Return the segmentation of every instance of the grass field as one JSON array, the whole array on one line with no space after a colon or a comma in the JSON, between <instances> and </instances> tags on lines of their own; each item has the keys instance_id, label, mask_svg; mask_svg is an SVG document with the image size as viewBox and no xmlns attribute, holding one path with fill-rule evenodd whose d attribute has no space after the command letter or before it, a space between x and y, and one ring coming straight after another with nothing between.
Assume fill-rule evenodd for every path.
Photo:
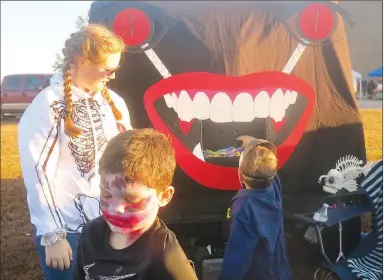
<instances>
[{"instance_id":1,"label":"grass field","mask_svg":"<svg viewBox=\"0 0 384 280\"><path fill-rule=\"evenodd\" d=\"M383 133L382 110L361 110L361 113L363 122L365 137L366 148L367 156L368 160L373 161L379 160L384 156L382 155L383 149L383 138L382 140Z\"/></svg>"},{"instance_id":2,"label":"grass field","mask_svg":"<svg viewBox=\"0 0 384 280\"><path fill-rule=\"evenodd\" d=\"M2 123L1 128L1 273L0 278L3 280L37 280L42 278L38 261L33 244L33 230L30 224L28 210L26 202L25 189L23 184L21 172L19 164L19 158L17 146L17 125L14 123ZM364 126L368 159L374 161L382 158L382 110L361 110Z\"/></svg>"}]
</instances>

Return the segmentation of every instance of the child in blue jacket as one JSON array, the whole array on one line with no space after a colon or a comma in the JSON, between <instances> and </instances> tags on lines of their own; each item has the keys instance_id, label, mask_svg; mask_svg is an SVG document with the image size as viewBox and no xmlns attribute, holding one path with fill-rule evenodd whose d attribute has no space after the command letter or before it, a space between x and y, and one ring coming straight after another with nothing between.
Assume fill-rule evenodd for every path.
<instances>
[{"instance_id":1,"label":"child in blue jacket","mask_svg":"<svg viewBox=\"0 0 384 280\"><path fill-rule=\"evenodd\" d=\"M243 187L232 200L231 215L231 230L224 257L220 280L243 280L247 279L258 280L290 280L291 278L285 247L283 223L282 194L280 181L277 175L277 168L276 147L268 141L247 136L242 136L237 139L243 141L244 149L239 161L239 179Z\"/></svg>"}]
</instances>

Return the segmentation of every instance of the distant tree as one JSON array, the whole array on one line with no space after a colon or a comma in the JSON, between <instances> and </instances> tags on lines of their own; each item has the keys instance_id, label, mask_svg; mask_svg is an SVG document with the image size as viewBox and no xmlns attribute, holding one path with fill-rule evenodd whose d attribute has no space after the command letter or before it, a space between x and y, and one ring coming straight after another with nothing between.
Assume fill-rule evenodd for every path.
<instances>
[{"instance_id":1,"label":"distant tree","mask_svg":"<svg viewBox=\"0 0 384 280\"><path fill-rule=\"evenodd\" d=\"M84 26L87 24L88 24L88 18L84 18L83 16L78 16L77 20L76 21L76 28L79 30Z\"/></svg>"},{"instance_id":2,"label":"distant tree","mask_svg":"<svg viewBox=\"0 0 384 280\"><path fill-rule=\"evenodd\" d=\"M63 56L60 51L60 53L56 53L56 56L54 64L52 66L54 72L58 72L61 71L63 65L63 61L64 57ZM76 26L77 30L79 30L88 23L88 18L84 18L83 16L78 16L76 22Z\"/></svg>"},{"instance_id":3,"label":"distant tree","mask_svg":"<svg viewBox=\"0 0 384 280\"><path fill-rule=\"evenodd\" d=\"M58 72L62 70L63 62L63 56L61 54L57 53L56 52L56 56L55 61L52 67L54 72Z\"/></svg>"}]
</instances>

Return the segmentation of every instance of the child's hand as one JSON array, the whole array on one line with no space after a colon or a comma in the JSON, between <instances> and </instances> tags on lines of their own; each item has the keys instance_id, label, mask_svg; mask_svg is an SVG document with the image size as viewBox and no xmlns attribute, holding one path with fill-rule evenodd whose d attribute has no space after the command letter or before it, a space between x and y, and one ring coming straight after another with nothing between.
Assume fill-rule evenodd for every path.
<instances>
[{"instance_id":1,"label":"child's hand","mask_svg":"<svg viewBox=\"0 0 384 280\"><path fill-rule=\"evenodd\" d=\"M46 262L47 266L50 266L54 268L59 268L60 270L69 269L70 265L70 261L73 260L72 251L72 250L67 240L68 239L62 239L56 243L51 246L45 246Z\"/></svg>"},{"instance_id":2,"label":"child's hand","mask_svg":"<svg viewBox=\"0 0 384 280\"><path fill-rule=\"evenodd\" d=\"M246 135L242 135L236 138L236 139L240 141L242 141L242 148L244 148L246 144L253 140L257 138L250 136Z\"/></svg>"}]
</instances>

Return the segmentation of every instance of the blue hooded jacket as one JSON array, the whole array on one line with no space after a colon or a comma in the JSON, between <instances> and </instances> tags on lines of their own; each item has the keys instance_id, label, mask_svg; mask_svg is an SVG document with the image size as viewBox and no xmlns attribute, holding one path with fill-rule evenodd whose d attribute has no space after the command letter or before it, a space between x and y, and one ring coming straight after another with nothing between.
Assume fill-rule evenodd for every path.
<instances>
[{"instance_id":1,"label":"blue hooded jacket","mask_svg":"<svg viewBox=\"0 0 384 280\"><path fill-rule=\"evenodd\" d=\"M224 257L220 280L243 280L247 279L258 280L291 280L290 270L286 254L284 236L282 201L282 192L279 178L276 176L270 186L265 189L241 189L232 200L231 219L231 230Z\"/></svg>"}]
</instances>

